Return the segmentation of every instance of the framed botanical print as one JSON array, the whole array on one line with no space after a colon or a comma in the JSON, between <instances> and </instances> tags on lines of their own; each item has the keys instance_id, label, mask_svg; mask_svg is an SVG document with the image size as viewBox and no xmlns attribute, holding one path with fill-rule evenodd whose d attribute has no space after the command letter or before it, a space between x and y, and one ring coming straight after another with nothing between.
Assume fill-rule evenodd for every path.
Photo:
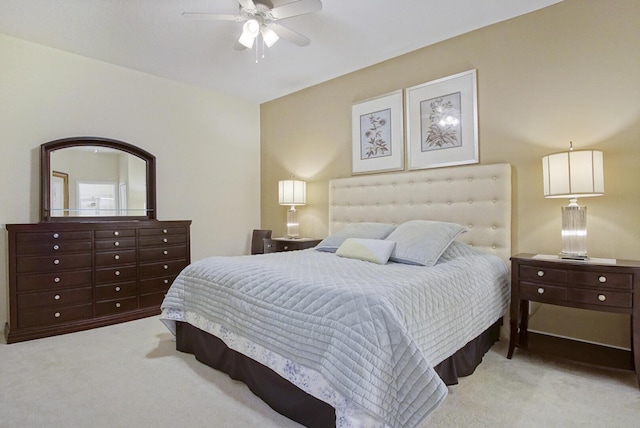
<instances>
[{"instance_id":1,"label":"framed botanical print","mask_svg":"<svg viewBox=\"0 0 640 428\"><path fill-rule=\"evenodd\" d=\"M360 102L352 105L352 174L400 170L404 168L403 108L402 89L394 92Z\"/></svg>"},{"instance_id":2,"label":"framed botanical print","mask_svg":"<svg viewBox=\"0 0 640 428\"><path fill-rule=\"evenodd\" d=\"M478 138L476 70L472 70L414 86L406 89L407 138L408 170L440 167L475 163L479 162Z\"/></svg>"}]
</instances>

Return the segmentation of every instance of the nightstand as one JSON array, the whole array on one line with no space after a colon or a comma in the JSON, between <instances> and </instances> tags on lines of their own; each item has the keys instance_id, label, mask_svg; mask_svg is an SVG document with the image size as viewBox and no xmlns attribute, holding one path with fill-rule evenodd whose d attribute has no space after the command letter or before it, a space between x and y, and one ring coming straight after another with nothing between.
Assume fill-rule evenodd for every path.
<instances>
[{"instance_id":1,"label":"nightstand","mask_svg":"<svg viewBox=\"0 0 640 428\"><path fill-rule=\"evenodd\" d=\"M640 261L606 259L591 259L583 261L561 259L556 256L525 254L519 254L511 257L512 267L511 301L510 312L510 340L507 358L511 359L516 346L526 348L528 343L528 335L529 301L592 310L627 314L631 314L631 345L637 379L640 385Z\"/></svg>"},{"instance_id":2,"label":"nightstand","mask_svg":"<svg viewBox=\"0 0 640 428\"><path fill-rule=\"evenodd\" d=\"M264 239L264 253L270 253L288 251L300 250L314 247L322 241L320 239L304 238L293 239L291 238L274 238L270 239Z\"/></svg>"}]
</instances>

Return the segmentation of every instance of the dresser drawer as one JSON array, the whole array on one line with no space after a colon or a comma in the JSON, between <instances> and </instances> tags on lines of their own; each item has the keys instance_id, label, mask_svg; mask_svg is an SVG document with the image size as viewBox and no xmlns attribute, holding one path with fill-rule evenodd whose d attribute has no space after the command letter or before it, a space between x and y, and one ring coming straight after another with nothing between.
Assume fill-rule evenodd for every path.
<instances>
[{"instance_id":1,"label":"dresser drawer","mask_svg":"<svg viewBox=\"0 0 640 428\"><path fill-rule=\"evenodd\" d=\"M568 274L567 270L542 267L529 266L525 265L520 265L519 272L519 276L521 280L542 281L546 283L567 283L568 279Z\"/></svg>"},{"instance_id":2,"label":"dresser drawer","mask_svg":"<svg viewBox=\"0 0 640 428\"><path fill-rule=\"evenodd\" d=\"M106 252L102 252L96 253L95 258L96 267L101 267L119 265L136 263L136 253L134 248L129 250L119 250Z\"/></svg>"},{"instance_id":3,"label":"dresser drawer","mask_svg":"<svg viewBox=\"0 0 640 428\"><path fill-rule=\"evenodd\" d=\"M136 295L137 289L135 280L134 281L126 282L119 283L100 286L96 286L96 300L109 300Z\"/></svg>"},{"instance_id":4,"label":"dresser drawer","mask_svg":"<svg viewBox=\"0 0 640 428\"><path fill-rule=\"evenodd\" d=\"M101 316L117 314L132 310L138 309L138 300L136 296L131 297L125 297L120 299L105 301L101 301L96 303L96 316Z\"/></svg>"},{"instance_id":5,"label":"dresser drawer","mask_svg":"<svg viewBox=\"0 0 640 428\"><path fill-rule=\"evenodd\" d=\"M165 296L165 292L154 293L150 294L140 295L139 299L141 308L154 307L158 307L159 308L163 301Z\"/></svg>"},{"instance_id":6,"label":"dresser drawer","mask_svg":"<svg viewBox=\"0 0 640 428\"><path fill-rule=\"evenodd\" d=\"M93 282L93 275L91 270L81 270L77 271L28 275L18 275L16 278L16 288L19 293L21 292L50 289L58 289L85 286L90 286Z\"/></svg>"},{"instance_id":7,"label":"dresser drawer","mask_svg":"<svg viewBox=\"0 0 640 428\"><path fill-rule=\"evenodd\" d=\"M67 253L89 253L92 249L92 242L89 240L85 241L63 241L59 242L27 245L19 246L17 249L17 254L21 256L26 255L53 255Z\"/></svg>"},{"instance_id":8,"label":"dresser drawer","mask_svg":"<svg viewBox=\"0 0 640 428\"><path fill-rule=\"evenodd\" d=\"M182 271L187 264L186 260L172 260L174 261L169 261L158 263L143 264L139 266L139 274L141 279L146 278L161 276L167 276L176 275Z\"/></svg>"},{"instance_id":9,"label":"dresser drawer","mask_svg":"<svg viewBox=\"0 0 640 428\"><path fill-rule=\"evenodd\" d=\"M179 246L171 246L159 247L145 248L141 249L139 253L140 262L157 261L167 260L174 259L186 259L187 253L187 248L184 244Z\"/></svg>"},{"instance_id":10,"label":"dresser drawer","mask_svg":"<svg viewBox=\"0 0 640 428\"><path fill-rule=\"evenodd\" d=\"M136 266L135 265L131 266L125 266L108 268L96 269L95 278L96 284L102 284L120 282L125 282L137 279L136 278Z\"/></svg>"},{"instance_id":11,"label":"dresser drawer","mask_svg":"<svg viewBox=\"0 0 640 428\"><path fill-rule=\"evenodd\" d=\"M149 247L166 246L178 244L184 244L188 241L186 235L182 234L176 234L174 235L161 235L139 238L139 244L141 248L145 247Z\"/></svg>"},{"instance_id":12,"label":"dresser drawer","mask_svg":"<svg viewBox=\"0 0 640 428\"><path fill-rule=\"evenodd\" d=\"M16 233L16 241L18 249L27 245L32 245L38 243L45 244L49 244L72 241L79 241L83 240L91 243L92 235L91 231L60 231L56 232L40 232Z\"/></svg>"},{"instance_id":13,"label":"dresser drawer","mask_svg":"<svg viewBox=\"0 0 640 428\"><path fill-rule=\"evenodd\" d=\"M172 227L143 228L139 229L139 237L145 237L163 235L180 235L187 236L187 228L183 227L178 227L174 226Z\"/></svg>"},{"instance_id":14,"label":"dresser drawer","mask_svg":"<svg viewBox=\"0 0 640 428\"><path fill-rule=\"evenodd\" d=\"M633 286L633 274L629 273L601 272L595 271L570 271L570 280L572 283L601 288L610 288L628 290L632 290Z\"/></svg>"},{"instance_id":15,"label":"dresser drawer","mask_svg":"<svg viewBox=\"0 0 640 428\"><path fill-rule=\"evenodd\" d=\"M70 269L92 268L92 256L90 252L85 254L62 254L53 256L16 257L16 271L18 274L36 272L55 272Z\"/></svg>"},{"instance_id":16,"label":"dresser drawer","mask_svg":"<svg viewBox=\"0 0 640 428\"><path fill-rule=\"evenodd\" d=\"M567 287L556 286L526 282L520 282L520 295L521 299L543 302L551 300L557 300L566 301L568 294Z\"/></svg>"},{"instance_id":17,"label":"dresser drawer","mask_svg":"<svg viewBox=\"0 0 640 428\"><path fill-rule=\"evenodd\" d=\"M158 277L140 280L139 287L139 294L145 294L159 292L166 292L175 279L176 275L171 275L173 276Z\"/></svg>"},{"instance_id":18,"label":"dresser drawer","mask_svg":"<svg viewBox=\"0 0 640 428\"><path fill-rule=\"evenodd\" d=\"M632 308L633 294L630 292L603 290L572 288L569 291L569 299L574 302L584 303L606 307Z\"/></svg>"},{"instance_id":19,"label":"dresser drawer","mask_svg":"<svg viewBox=\"0 0 640 428\"><path fill-rule=\"evenodd\" d=\"M119 238L115 238L110 240L97 240L95 244L96 251L107 251L115 249L124 248L136 248L136 238L125 238L121 239Z\"/></svg>"},{"instance_id":20,"label":"dresser drawer","mask_svg":"<svg viewBox=\"0 0 640 428\"><path fill-rule=\"evenodd\" d=\"M93 308L91 303L82 305L54 308L47 308L28 310L23 310L18 313L18 323L20 328L24 328L49 325L89 318L93 317Z\"/></svg>"},{"instance_id":21,"label":"dresser drawer","mask_svg":"<svg viewBox=\"0 0 640 428\"><path fill-rule=\"evenodd\" d=\"M91 286L83 288L69 289L26 293L19 294L17 299L18 309L25 309L48 306L55 307L61 307L75 304L88 303L92 302L93 295Z\"/></svg>"},{"instance_id":22,"label":"dresser drawer","mask_svg":"<svg viewBox=\"0 0 640 428\"><path fill-rule=\"evenodd\" d=\"M94 234L96 239L120 238L131 237L136 237L136 229L121 229L115 228L110 230L96 230Z\"/></svg>"}]
</instances>

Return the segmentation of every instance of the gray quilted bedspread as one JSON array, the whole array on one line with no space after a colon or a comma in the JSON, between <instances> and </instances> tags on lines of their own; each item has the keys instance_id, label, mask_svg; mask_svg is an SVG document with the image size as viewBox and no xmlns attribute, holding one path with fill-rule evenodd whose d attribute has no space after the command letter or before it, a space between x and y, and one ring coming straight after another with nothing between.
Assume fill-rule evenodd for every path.
<instances>
[{"instance_id":1,"label":"gray quilted bedspread","mask_svg":"<svg viewBox=\"0 0 640 428\"><path fill-rule=\"evenodd\" d=\"M204 317L281 355L321 373L336 390L393 427L415 427L444 400L448 390L432 367L458 350L504 314L509 297L508 270L500 259L454 241L435 267L430 268L392 263L381 265L339 257L331 253L308 250L252 256L213 257L191 264L175 280L162 305L163 309L189 311Z\"/></svg>"}]
</instances>

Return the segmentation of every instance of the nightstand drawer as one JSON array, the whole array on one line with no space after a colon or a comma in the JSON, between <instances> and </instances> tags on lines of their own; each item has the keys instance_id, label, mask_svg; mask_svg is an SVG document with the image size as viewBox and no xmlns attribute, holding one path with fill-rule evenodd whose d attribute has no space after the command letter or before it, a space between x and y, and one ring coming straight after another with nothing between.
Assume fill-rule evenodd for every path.
<instances>
[{"instance_id":1,"label":"nightstand drawer","mask_svg":"<svg viewBox=\"0 0 640 428\"><path fill-rule=\"evenodd\" d=\"M632 290L633 286L633 275L629 273L598 272L596 271L591 272L581 271L570 271L570 282L576 284L581 284L594 287L603 287L621 289Z\"/></svg>"},{"instance_id":2,"label":"nightstand drawer","mask_svg":"<svg viewBox=\"0 0 640 428\"><path fill-rule=\"evenodd\" d=\"M523 280L541 281L547 283L567 283L568 278L568 274L567 270L523 265L520 265L519 272L519 277Z\"/></svg>"},{"instance_id":3,"label":"nightstand drawer","mask_svg":"<svg viewBox=\"0 0 640 428\"><path fill-rule=\"evenodd\" d=\"M555 286L525 282L520 282L520 291L521 299L528 300L532 300L541 302L550 301L566 301L568 296L568 291L566 287Z\"/></svg>"},{"instance_id":4,"label":"nightstand drawer","mask_svg":"<svg viewBox=\"0 0 640 428\"><path fill-rule=\"evenodd\" d=\"M632 299L633 293L616 291L585 289L571 288L569 291L569 299L574 302L578 302L606 307L611 307L632 308Z\"/></svg>"}]
</instances>

